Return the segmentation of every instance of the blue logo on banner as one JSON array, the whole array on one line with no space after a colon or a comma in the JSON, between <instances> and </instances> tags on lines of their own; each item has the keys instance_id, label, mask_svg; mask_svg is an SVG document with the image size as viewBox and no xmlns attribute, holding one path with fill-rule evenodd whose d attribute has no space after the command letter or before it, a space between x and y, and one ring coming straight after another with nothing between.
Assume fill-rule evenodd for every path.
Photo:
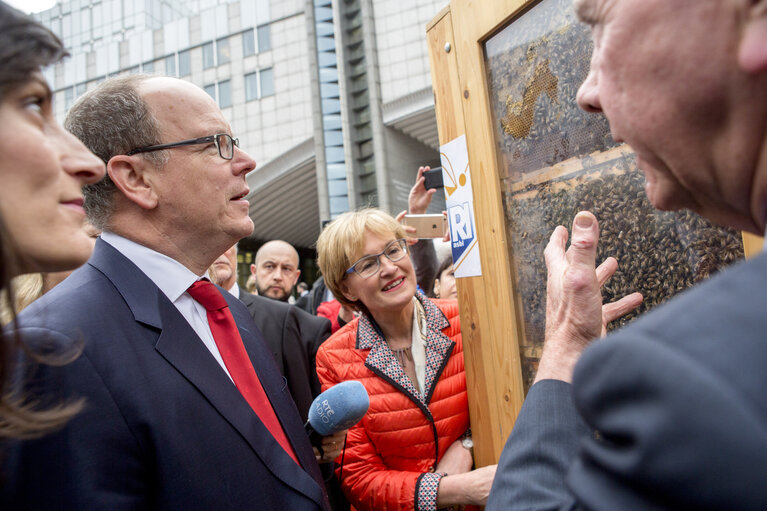
<instances>
[{"instance_id":1,"label":"blue logo on banner","mask_svg":"<svg viewBox=\"0 0 767 511\"><path fill-rule=\"evenodd\" d=\"M453 261L457 262L471 245L475 237L473 225L473 220L471 212L471 206L469 202L452 206L448 210Z\"/></svg>"}]
</instances>

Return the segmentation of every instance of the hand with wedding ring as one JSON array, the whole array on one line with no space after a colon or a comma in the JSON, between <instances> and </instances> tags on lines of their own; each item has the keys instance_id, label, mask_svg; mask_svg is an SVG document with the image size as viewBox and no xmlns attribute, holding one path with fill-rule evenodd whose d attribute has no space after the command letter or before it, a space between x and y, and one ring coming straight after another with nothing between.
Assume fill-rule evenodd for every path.
<instances>
[{"instance_id":1,"label":"hand with wedding ring","mask_svg":"<svg viewBox=\"0 0 767 511\"><path fill-rule=\"evenodd\" d=\"M344 430L329 436L322 437L322 455L317 448L314 448L315 456L319 464L320 463L329 463L339 457L343 449L346 434L348 430Z\"/></svg>"}]
</instances>

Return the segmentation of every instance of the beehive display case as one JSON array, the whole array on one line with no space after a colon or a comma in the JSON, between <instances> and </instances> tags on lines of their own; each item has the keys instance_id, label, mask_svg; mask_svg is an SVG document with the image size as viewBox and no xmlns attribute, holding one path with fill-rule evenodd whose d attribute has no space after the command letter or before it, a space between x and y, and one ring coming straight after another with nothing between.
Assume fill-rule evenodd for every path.
<instances>
[{"instance_id":1,"label":"beehive display case","mask_svg":"<svg viewBox=\"0 0 767 511\"><path fill-rule=\"evenodd\" d=\"M619 261L619 269L602 290L606 302L639 290L646 298L640 309L610 326L619 327L744 255L742 233L717 227L691 212L661 212L654 209L644 194L644 179L631 148L612 139L606 117L581 111L575 102L577 90L588 72L592 46L589 28L575 20L571 0L514 1L510 0L455 0L427 27L441 145L465 133L474 189L475 211L483 275L458 281L473 429L480 431L477 454L479 464L494 463L538 367L544 335L546 275L543 250L557 224L569 227L576 212L590 209L600 221L599 261L611 255Z\"/></svg>"},{"instance_id":2,"label":"beehive display case","mask_svg":"<svg viewBox=\"0 0 767 511\"><path fill-rule=\"evenodd\" d=\"M675 213L656 211L644 193L644 177L629 146L619 145L612 139L606 117L581 110L576 103L576 92L588 73L592 44L588 27L576 21L570 0L542 0L485 43L486 66L507 231L510 242L509 253L522 321L523 333L520 344L525 391L532 383L542 348L545 317L545 266L541 254L556 225L569 226L578 210L591 210L600 221L601 234L598 250L598 263L610 255L619 261L619 269L602 290L605 302L611 302L638 290L645 298L641 308L607 327L616 329L744 255L741 233L719 227L689 211Z\"/></svg>"}]
</instances>

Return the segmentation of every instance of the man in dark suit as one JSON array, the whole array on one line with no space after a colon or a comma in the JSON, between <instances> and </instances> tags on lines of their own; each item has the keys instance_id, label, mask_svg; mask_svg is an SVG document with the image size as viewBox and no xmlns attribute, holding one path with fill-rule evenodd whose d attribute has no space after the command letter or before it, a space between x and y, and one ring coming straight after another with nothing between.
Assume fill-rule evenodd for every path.
<instances>
[{"instance_id":1,"label":"man in dark suit","mask_svg":"<svg viewBox=\"0 0 767 511\"><path fill-rule=\"evenodd\" d=\"M190 83L171 78L130 76L109 80L83 97L70 111L66 126L107 164L107 178L86 191L86 208L92 222L104 231L89 262L19 316L22 334L32 349L66 353L81 351L77 360L61 367L33 366L29 395L57 401L84 398L84 411L61 430L41 439L10 444L3 463L2 509L286 509L325 510L329 507L321 475L301 420L264 341L242 302L200 279L217 256L254 228L248 213L246 174L255 168L255 162L240 148L218 106L205 92ZM200 297L200 286L210 294Z\"/></svg>"},{"instance_id":2,"label":"man in dark suit","mask_svg":"<svg viewBox=\"0 0 767 511\"><path fill-rule=\"evenodd\" d=\"M767 492L764 488L767 445L767 254L725 271L651 312L633 324L584 350L602 332L602 322L622 312L602 307L599 286L616 268L614 259L594 271L599 226L591 213L581 212L574 218L571 246L566 249L568 233L561 225L553 234L545 253L549 272L545 343L537 375L502 455L486 509L592 509L603 510L716 509L767 510ZM607 114L615 140L625 140L636 151L638 164L645 174L647 195L655 207L663 210L690 208L716 222L762 235L767 225L767 2L718 0L575 0L576 14L593 28L594 46L590 72L578 94L578 102L585 110ZM636 297L627 297L627 309L637 303Z\"/></svg>"},{"instance_id":3,"label":"man in dark suit","mask_svg":"<svg viewBox=\"0 0 767 511\"><path fill-rule=\"evenodd\" d=\"M303 420L307 418L309 406L321 389L316 373L315 364L316 353L319 347L330 335L330 323L327 319L314 316L285 302L247 293L237 285L236 262L237 248L235 244L215 260L209 271L212 281L227 290L246 305L255 323L263 335L276 360L278 368L287 381L288 386Z\"/></svg>"},{"instance_id":4,"label":"man in dark suit","mask_svg":"<svg viewBox=\"0 0 767 511\"><path fill-rule=\"evenodd\" d=\"M321 390L316 371L316 354L319 347L330 335L331 323L325 318L314 316L284 301L245 292L237 283L237 247L235 244L215 260L209 271L212 281L240 299L246 305L255 323L264 336L303 420L307 420L310 405ZM321 450L315 448L315 456L321 466L332 509L336 511L348 510L349 506L335 477L333 461L341 454L344 445L346 430L335 434L313 440Z\"/></svg>"}]
</instances>

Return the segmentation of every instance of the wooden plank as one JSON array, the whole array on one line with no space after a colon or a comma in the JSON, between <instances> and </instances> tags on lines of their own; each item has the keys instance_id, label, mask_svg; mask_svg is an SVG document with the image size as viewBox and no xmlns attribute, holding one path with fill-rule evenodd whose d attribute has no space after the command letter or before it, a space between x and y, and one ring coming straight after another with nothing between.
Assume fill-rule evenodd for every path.
<instances>
[{"instance_id":1,"label":"wooden plank","mask_svg":"<svg viewBox=\"0 0 767 511\"><path fill-rule=\"evenodd\" d=\"M482 299L474 282L475 278L467 279L457 279L457 286L461 319L470 413L474 443L475 461L478 467L495 463L497 458L492 438L492 414L489 409L488 395L496 391L495 387L486 385L481 359L477 352L482 324L478 314ZM429 25L427 35L429 50L433 88L435 92L435 106L440 144L444 144L465 133L461 92L453 36L452 20L449 9L440 13L437 20Z\"/></svg>"},{"instance_id":2,"label":"wooden plank","mask_svg":"<svg viewBox=\"0 0 767 511\"><path fill-rule=\"evenodd\" d=\"M495 27L499 19L507 19L526 2L497 0L484 2L453 0L448 14L442 12L435 23L430 24L428 38L437 118L441 145L462 134L466 134L472 178L476 224L483 276L457 279L465 353L470 412L475 442L475 460L479 466L496 463L524 398L518 338L521 333L513 290L497 160L484 74L482 44L477 36L479 27ZM451 43L451 52L445 52L445 43Z\"/></svg>"},{"instance_id":3,"label":"wooden plank","mask_svg":"<svg viewBox=\"0 0 767 511\"><path fill-rule=\"evenodd\" d=\"M500 454L524 400L523 380L519 345L523 334L519 320L522 316L513 286L506 227L503 209L499 162L496 150L484 60L483 41L502 24L528 3L520 0L454 0L451 4L456 42L456 51L470 164L471 168L478 236L483 276L471 279L478 299L475 325L481 335L472 335L469 350L471 367L487 381L484 394L479 394L480 387L472 380L472 389L480 395L483 401L475 413L486 412L479 419L491 423L489 445L480 454L480 460L485 463L495 462Z\"/></svg>"},{"instance_id":4,"label":"wooden plank","mask_svg":"<svg viewBox=\"0 0 767 511\"><path fill-rule=\"evenodd\" d=\"M764 238L747 232L742 232L743 240L744 250L746 258L754 257L760 254L763 248Z\"/></svg>"}]
</instances>

